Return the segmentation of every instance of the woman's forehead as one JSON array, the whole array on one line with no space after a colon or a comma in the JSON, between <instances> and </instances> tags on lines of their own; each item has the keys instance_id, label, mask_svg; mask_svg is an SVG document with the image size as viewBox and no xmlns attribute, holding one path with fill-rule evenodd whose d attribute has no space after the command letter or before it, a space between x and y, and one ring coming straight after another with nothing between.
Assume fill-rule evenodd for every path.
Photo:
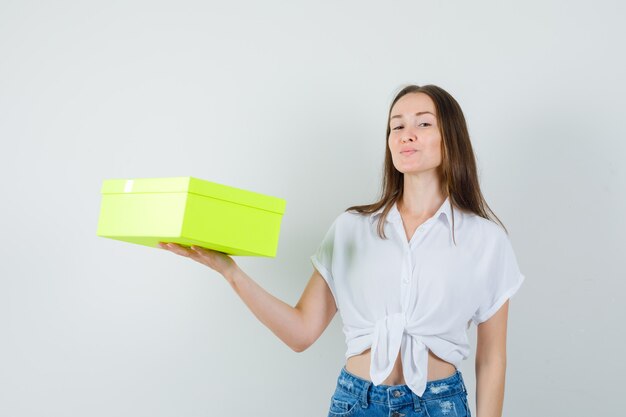
<instances>
[{"instance_id":1,"label":"woman's forehead","mask_svg":"<svg viewBox=\"0 0 626 417\"><path fill-rule=\"evenodd\" d=\"M428 112L436 115L434 103L428 95L424 93L409 93L398 100L393 106L391 114L391 119L395 116L409 114L410 115L421 112Z\"/></svg>"}]
</instances>

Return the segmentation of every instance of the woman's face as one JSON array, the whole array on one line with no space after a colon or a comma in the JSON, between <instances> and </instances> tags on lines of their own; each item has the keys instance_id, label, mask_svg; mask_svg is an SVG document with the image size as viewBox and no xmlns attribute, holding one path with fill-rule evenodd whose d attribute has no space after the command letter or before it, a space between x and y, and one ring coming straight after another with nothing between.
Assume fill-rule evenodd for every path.
<instances>
[{"instance_id":1,"label":"woman's face","mask_svg":"<svg viewBox=\"0 0 626 417\"><path fill-rule=\"evenodd\" d=\"M390 119L390 132L388 143L394 165L397 170L405 174L418 173L433 170L441 164L442 157L441 150L441 138L433 101L426 93L408 93L396 102L392 109Z\"/></svg>"}]
</instances>

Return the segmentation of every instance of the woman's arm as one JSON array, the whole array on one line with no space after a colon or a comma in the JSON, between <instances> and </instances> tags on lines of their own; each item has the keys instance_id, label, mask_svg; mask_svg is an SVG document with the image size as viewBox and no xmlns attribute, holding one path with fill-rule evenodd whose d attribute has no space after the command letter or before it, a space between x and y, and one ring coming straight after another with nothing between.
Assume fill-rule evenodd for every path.
<instances>
[{"instance_id":1,"label":"woman's arm","mask_svg":"<svg viewBox=\"0 0 626 417\"><path fill-rule=\"evenodd\" d=\"M331 292L322 276L315 270L297 305L293 307L269 293L259 285L242 270L238 266L232 258L223 253L198 247L187 248L174 244L161 244L160 246L175 253L192 259L212 268L224 276L227 281L256 317L280 339L292 349L297 352L302 352L315 342L331 321L337 309Z\"/></svg>"},{"instance_id":2,"label":"woman's arm","mask_svg":"<svg viewBox=\"0 0 626 417\"><path fill-rule=\"evenodd\" d=\"M503 407L506 364L506 342L507 324L509 300L507 300L499 310L490 318L484 322L479 324L477 330L477 343L475 368L476 378L476 399L477 417L501 417Z\"/></svg>"}]
</instances>

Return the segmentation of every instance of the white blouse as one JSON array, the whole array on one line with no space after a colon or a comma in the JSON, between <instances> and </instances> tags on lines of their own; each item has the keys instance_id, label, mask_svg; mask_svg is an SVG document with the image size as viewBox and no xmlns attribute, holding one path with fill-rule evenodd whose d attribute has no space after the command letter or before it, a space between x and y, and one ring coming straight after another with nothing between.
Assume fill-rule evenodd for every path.
<instances>
[{"instance_id":1,"label":"white blouse","mask_svg":"<svg viewBox=\"0 0 626 417\"><path fill-rule=\"evenodd\" d=\"M382 209L371 215L343 212L336 217L311 261L327 282L342 318L347 347L346 359L361 353L371 346L370 380L378 386L390 375L400 350L405 382L415 394L422 397L427 381L428 350L458 368L461 362L470 355L467 332L472 321L477 325L491 317L520 287L525 278L519 269L511 243L505 231L495 222L455 208L454 221L456 247L452 239L452 220L448 197L437 212L420 226L408 242L397 205L391 208L384 225L387 241L377 235L377 221Z\"/></svg>"}]
</instances>

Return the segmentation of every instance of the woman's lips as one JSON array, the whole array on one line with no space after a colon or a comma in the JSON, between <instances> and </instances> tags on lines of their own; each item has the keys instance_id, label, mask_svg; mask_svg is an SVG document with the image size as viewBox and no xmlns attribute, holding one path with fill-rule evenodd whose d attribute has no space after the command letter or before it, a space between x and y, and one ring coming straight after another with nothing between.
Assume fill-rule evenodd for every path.
<instances>
[{"instance_id":1,"label":"woman's lips","mask_svg":"<svg viewBox=\"0 0 626 417\"><path fill-rule=\"evenodd\" d=\"M414 150L410 150L412 151L404 151L400 152L401 154L406 155L410 155L418 151Z\"/></svg>"}]
</instances>

